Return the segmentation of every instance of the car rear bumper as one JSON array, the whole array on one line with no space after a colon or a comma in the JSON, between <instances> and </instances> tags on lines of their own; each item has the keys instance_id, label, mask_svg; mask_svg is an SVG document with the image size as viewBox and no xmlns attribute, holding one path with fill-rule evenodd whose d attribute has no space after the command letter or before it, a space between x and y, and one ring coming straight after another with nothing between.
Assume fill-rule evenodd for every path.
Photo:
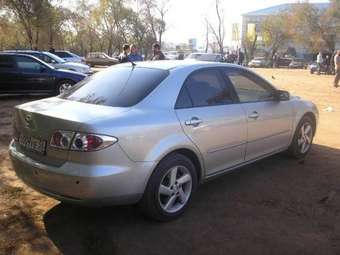
<instances>
[{"instance_id":1,"label":"car rear bumper","mask_svg":"<svg viewBox=\"0 0 340 255\"><path fill-rule=\"evenodd\" d=\"M133 162L125 158L129 164L123 165L92 165L66 162L60 167L55 167L37 162L17 150L13 142L10 145L9 153L17 176L26 184L39 192L54 198L58 200L81 205L97 206L123 204L132 204L138 202L142 196L148 179L154 166L154 162ZM120 153L119 157L123 157Z\"/></svg>"}]
</instances>

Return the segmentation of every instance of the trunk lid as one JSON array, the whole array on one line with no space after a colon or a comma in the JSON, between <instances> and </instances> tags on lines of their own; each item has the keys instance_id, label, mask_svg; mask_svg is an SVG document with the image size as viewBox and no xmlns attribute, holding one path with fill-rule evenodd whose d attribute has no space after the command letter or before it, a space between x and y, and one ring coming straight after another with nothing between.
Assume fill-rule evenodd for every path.
<instances>
[{"instance_id":1,"label":"trunk lid","mask_svg":"<svg viewBox=\"0 0 340 255\"><path fill-rule=\"evenodd\" d=\"M17 149L21 152L39 162L60 167L66 160L67 162L69 151L57 149L49 146L49 143L52 135L56 130L77 131L81 125L94 120L113 118L129 110L129 108L110 107L106 106L95 105L72 101L62 99L54 97L28 103L15 107L13 127L14 129L14 137L16 140ZM46 142L46 149L44 154L41 154L26 148L18 142L20 136L22 136L31 138Z\"/></svg>"}]
</instances>

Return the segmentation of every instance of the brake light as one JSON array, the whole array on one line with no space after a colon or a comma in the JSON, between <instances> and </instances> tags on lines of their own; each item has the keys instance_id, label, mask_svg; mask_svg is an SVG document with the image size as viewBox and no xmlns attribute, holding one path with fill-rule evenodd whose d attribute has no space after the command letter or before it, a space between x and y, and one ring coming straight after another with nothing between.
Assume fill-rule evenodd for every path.
<instances>
[{"instance_id":1,"label":"brake light","mask_svg":"<svg viewBox=\"0 0 340 255\"><path fill-rule=\"evenodd\" d=\"M114 137L92 134L77 133L73 141L71 148L71 150L80 151L86 151L84 152L100 150L112 145L118 141L118 139Z\"/></svg>"},{"instance_id":2,"label":"brake light","mask_svg":"<svg viewBox=\"0 0 340 255\"><path fill-rule=\"evenodd\" d=\"M57 130L52 136L50 142L50 146L57 148L66 150L79 151L87 152L92 151L100 150L112 145L118 141L118 139L114 137L101 135L82 133L78 133L70 131Z\"/></svg>"}]
</instances>

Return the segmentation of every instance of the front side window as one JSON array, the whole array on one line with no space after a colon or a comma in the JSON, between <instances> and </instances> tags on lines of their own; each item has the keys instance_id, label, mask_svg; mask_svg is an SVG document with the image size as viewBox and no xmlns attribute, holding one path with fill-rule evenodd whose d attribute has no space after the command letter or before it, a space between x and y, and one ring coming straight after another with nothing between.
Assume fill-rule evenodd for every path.
<instances>
[{"instance_id":1,"label":"front side window","mask_svg":"<svg viewBox=\"0 0 340 255\"><path fill-rule=\"evenodd\" d=\"M4 55L0 55L0 69L10 69L14 68L14 65L11 57L9 56Z\"/></svg>"},{"instance_id":2,"label":"front side window","mask_svg":"<svg viewBox=\"0 0 340 255\"><path fill-rule=\"evenodd\" d=\"M187 93L191 100L193 107L199 107L220 105L233 103L233 95L231 89L227 86L225 81L217 69L205 69L194 72L190 75L185 82L178 98L176 107L179 108L178 103L184 101L182 100L189 101L185 98L188 96L181 94Z\"/></svg>"},{"instance_id":3,"label":"front side window","mask_svg":"<svg viewBox=\"0 0 340 255\"><path fill-rule=\"evenodd\" d=\"M156 88L168 75L168 71L154 68L132 67L125 66L123 67L113 67L97 73L88 77L74 86L68 91L59 96L64 99L81 102L115 107L130 107L140 102Z\"/></svg>"},{"instance_id":4,"label":"front side window","mask_svg":"<svg viewBox=\"0 0 340 255\"><path fill-rule=\"evenodd\" d=\"M245 72L237 70L233 70L231 71L226 71L226 75L234 87L237 94L239 98L240 102L244 103L247 102L257 102L273 100L274 99L273 94L274 89L271 86L261 79L250 73Z\"/></svg>"},{"instance_id":5,"label":"front side window","mask_svg":"<svg viewBox=\"0 0 340 255\"><path fill-rule=\"evenodd\" d=\"M15 56L15 60L17 65L17 68L22 72L36 73L40 73L42 65L37 61L34 59L28 57L20 56Z\"/></svg>"}]
</instances>

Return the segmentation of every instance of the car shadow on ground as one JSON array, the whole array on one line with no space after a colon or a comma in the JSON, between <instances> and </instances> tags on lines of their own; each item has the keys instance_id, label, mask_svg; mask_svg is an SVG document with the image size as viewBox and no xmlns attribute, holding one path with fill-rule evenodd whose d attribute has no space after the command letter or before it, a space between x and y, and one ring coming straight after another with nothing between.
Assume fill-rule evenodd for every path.
<instances>
[{"instance_id":1,"label":"car shadow on ground","mask_svg":"<svg viewBox=\"0 0 340 255\"><path fill-rule=\"evenodd\" d=\"M76 207L60 203L46 212L43 219L48 236L63 254L230 254L339 254L340 226L340 189L338 194L337 188L340 182L339 162L340 150L315 144L310 154L304 161L293 160L283 155L277 155L245 167L200 186L185 214L177 220L166 223L155 222L144 217L135 206L125 206L102 208L90 208ZM332 200L328 197L331 192L336 192Z\"/></svg>"}]
</instances>

